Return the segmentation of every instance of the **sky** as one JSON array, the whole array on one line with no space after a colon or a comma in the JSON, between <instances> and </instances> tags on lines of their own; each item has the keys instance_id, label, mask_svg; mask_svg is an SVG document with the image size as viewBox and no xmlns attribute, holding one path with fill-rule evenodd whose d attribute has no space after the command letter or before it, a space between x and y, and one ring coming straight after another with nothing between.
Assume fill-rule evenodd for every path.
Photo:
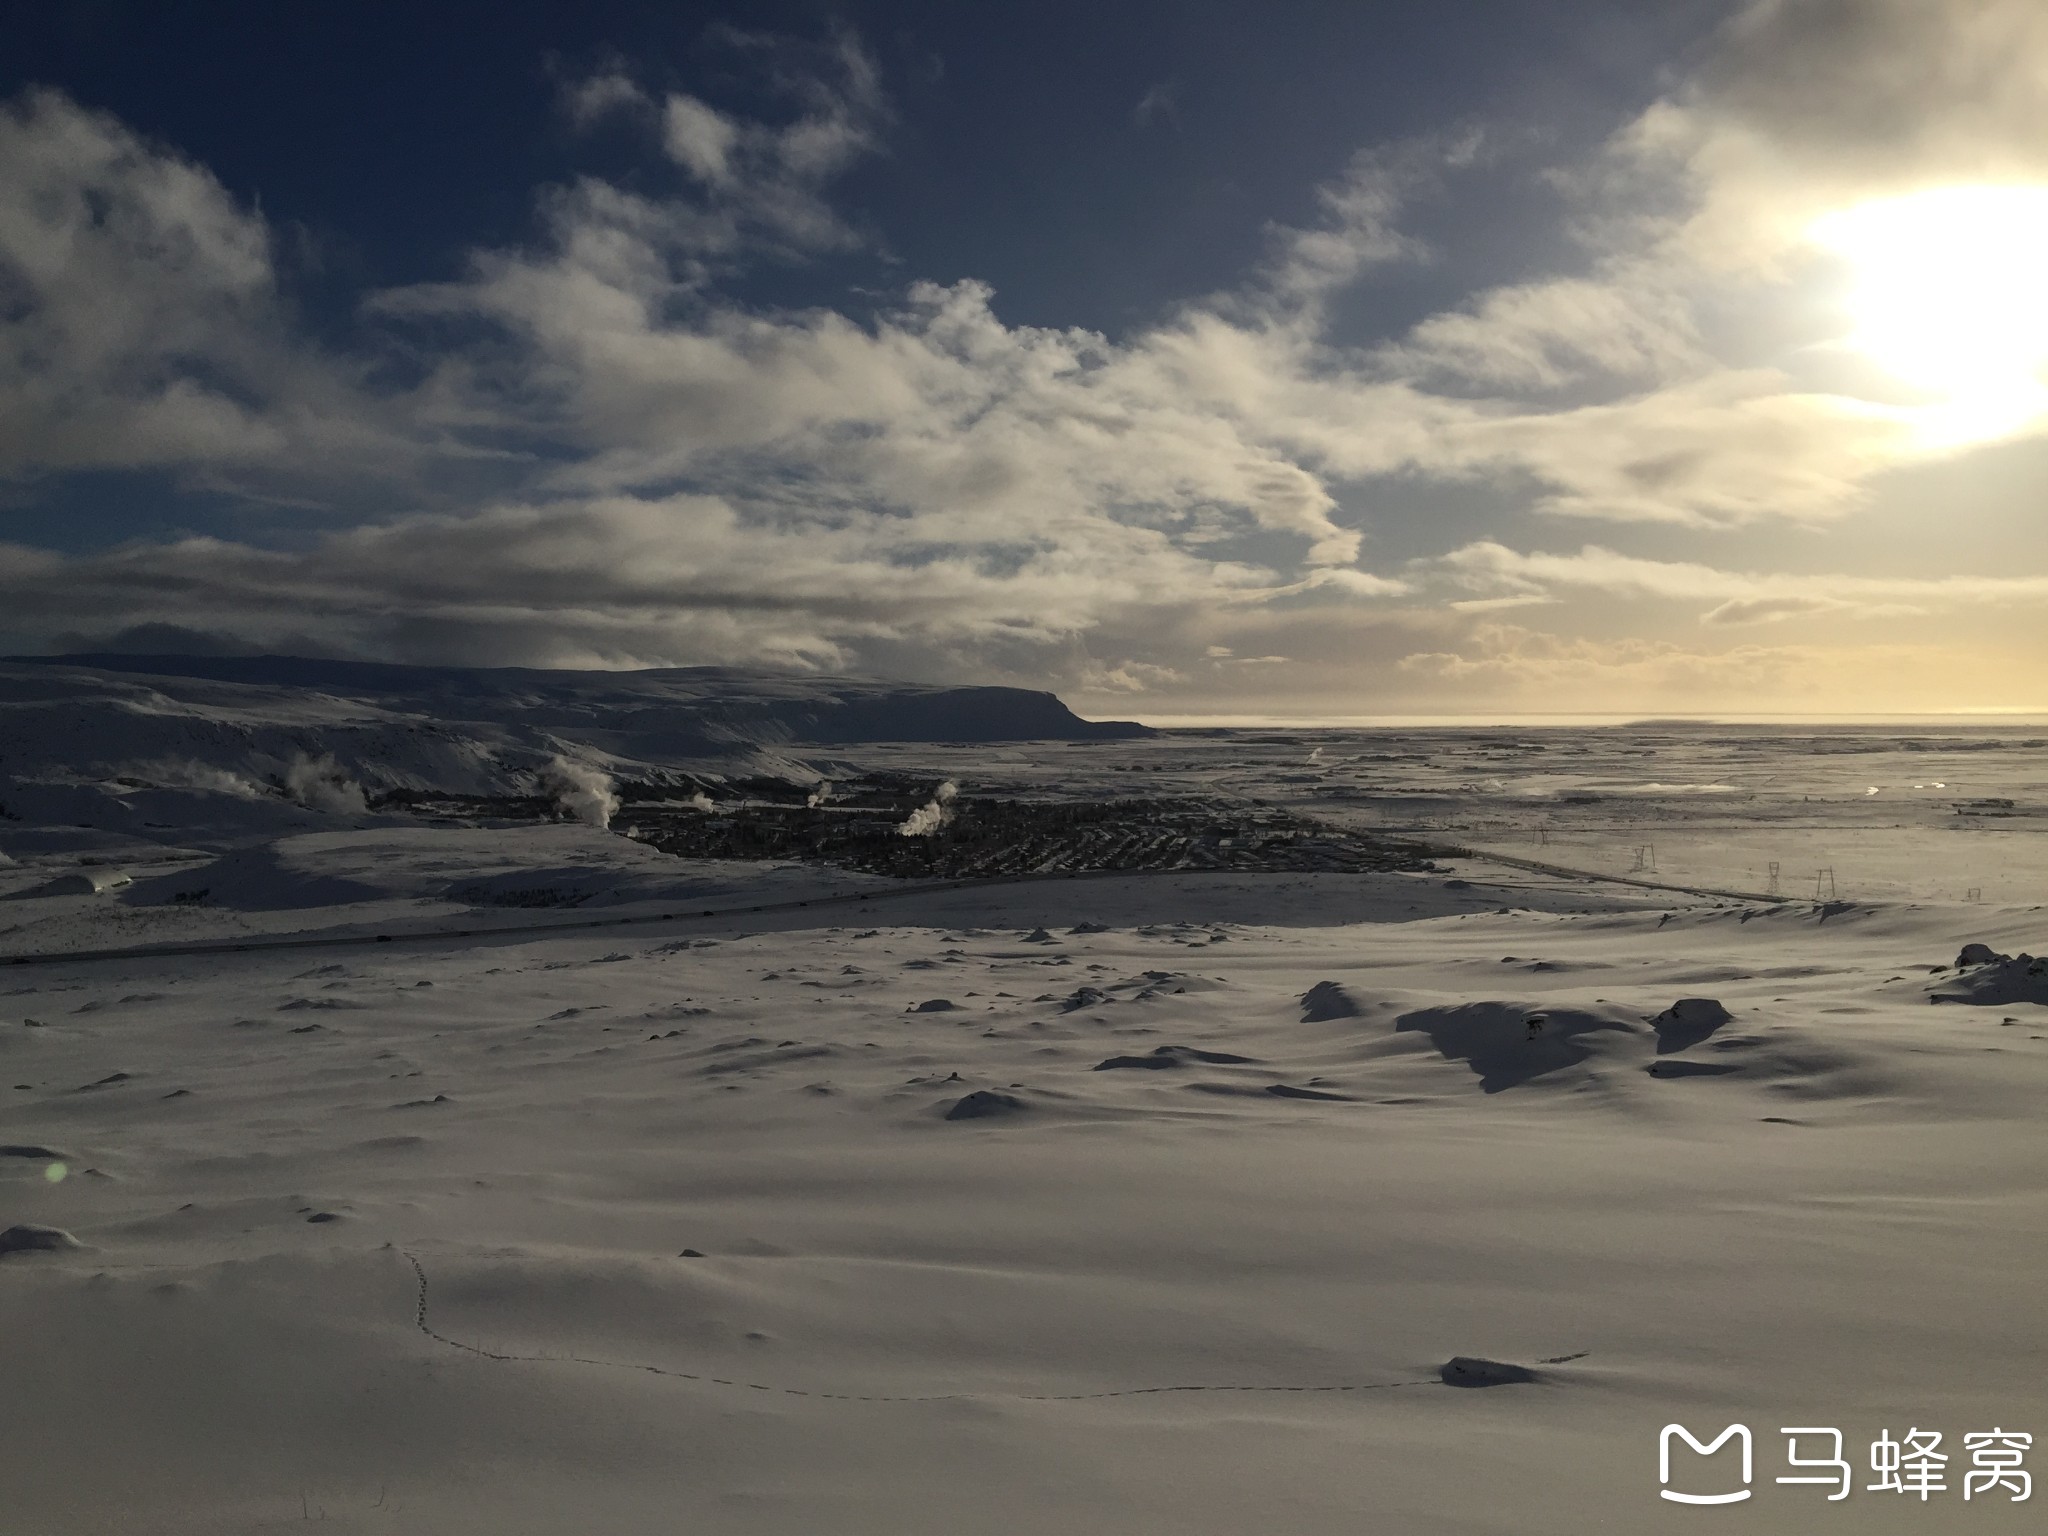
<instances>
[{"instance_id":1,"label":"sky","mask_svg":"<svg viewBox=\"0 0 2048 1536\"><path fill-rule=\"evenodd\" d=\"M432 663L615 668L711 664L1051 688L1085 713L1144 719L2048 711L2048 137L2048 9L2034 0L1377 0L667 5L73 4L14 15L0 63L0 650L282 652Z\"/></svg>"}]
</instances>

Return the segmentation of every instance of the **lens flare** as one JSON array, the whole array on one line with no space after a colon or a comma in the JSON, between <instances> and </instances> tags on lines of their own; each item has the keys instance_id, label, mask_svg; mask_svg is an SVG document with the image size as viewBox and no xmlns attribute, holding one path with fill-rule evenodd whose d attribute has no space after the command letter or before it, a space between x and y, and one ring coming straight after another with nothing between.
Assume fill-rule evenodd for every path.
<instances>
[{"instance_id":1,"label":"lens flare","mask_svg":"<svg viewBox=\"0 0 2048 1536\"><path fill-rule=\"evenodd\" d=\"M1845 341L1903 384L1928 398L1917 412L1931 437L1961 444L2011 435L2048 413L2048 281L2048 186L1962 186L1937 188L1839 209L1814 221L1808 232L1815 243L1848 261L1853 277L1845 300L1854 325Z\"/></svg>"}]
</instances>

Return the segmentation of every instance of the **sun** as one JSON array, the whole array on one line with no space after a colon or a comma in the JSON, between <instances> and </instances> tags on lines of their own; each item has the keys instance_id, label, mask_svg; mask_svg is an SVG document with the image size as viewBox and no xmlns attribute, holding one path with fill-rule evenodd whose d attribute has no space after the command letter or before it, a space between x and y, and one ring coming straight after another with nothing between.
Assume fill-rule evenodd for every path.
<instances>
[{"instance_id":1,"label":"sun","mask_svg":"<svg viewBox=\"0 0 2048 1536\"><path fill-rule=\"evenodd\" d=\"M1822 215L1808 230L1814 243L1848 261L1852 276L1846 300L1854 327L1844 341L1925 399L1915 412L1929 435L1954 443L1984 441L2012 434L2048 412L2048 186L1947 186L1851 206Z\"/></svg>"}]
</instances>

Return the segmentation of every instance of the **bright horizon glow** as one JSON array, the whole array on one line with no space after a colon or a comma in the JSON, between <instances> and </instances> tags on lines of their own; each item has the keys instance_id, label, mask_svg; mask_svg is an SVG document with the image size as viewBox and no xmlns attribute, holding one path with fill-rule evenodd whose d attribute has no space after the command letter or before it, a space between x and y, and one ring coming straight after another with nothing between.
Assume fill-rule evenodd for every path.
<instances>
[{"instance_id":1,"label":"bright horizon glow","mask_svg":"<svg viewBox=\"0 0 2048 1536\"><path fill-rule=\"evenodd\" d=\"M1860 204L1824 215L1808 228L1812 240L1850 262L1854 275L1846 302L1855 327L1844 340L1902 383L1933 398L1914 411L1931 441L1947 445L1982 442L2012 434L2048 412L2048 281L2048 186L1950 186Z\"/></svg>"},{"instance_id":2,"label":"bright horizon glow","mask_svg":"<svg viewBox=\"0 0 2048 1536\"><path fill-rule=\"evenodd\" d=\"M2025 707L1929 712L1704 711L1700 712L1646 710L1606 712L1570 711L1548 712L1507 711L1430 714L1400 713L1342 716L1289 716L1222 713L1211 715L1148 713L1138 722L1158 730L1255 729L1278 731L1424 729L1574 728L1637 725L1830 727L1876 729L1905 726L1925 729L1945 723L1959 728L2022 729L2037 730L2048 726L2048 709ZM1107 720L1118 716L1092 713L1083 718Z\"/></svg>"}]
</instances>

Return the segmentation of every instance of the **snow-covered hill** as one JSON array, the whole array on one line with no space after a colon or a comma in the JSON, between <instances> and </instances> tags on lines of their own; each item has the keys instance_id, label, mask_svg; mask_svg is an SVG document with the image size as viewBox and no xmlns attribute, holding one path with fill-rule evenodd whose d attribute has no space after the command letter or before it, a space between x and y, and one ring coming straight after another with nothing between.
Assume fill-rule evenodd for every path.
<instances>
[{"instance_id":1,"label":"snow-covered hill","mask_svg":"<svg viewBox=\"0 0 2048 1536\"><path fill-rule=\"evenodd\" d=\"M838 678L800 678L708 668L607 672L418 667L281 657L86 656L0 661L0 780L15 799L121 780L134 789L266 799L290 782L300 803L398 788L477 794L534 793L558 759L630 775L683 767L772 772L806 748L868 742L1086 741L1150 734L1141 725L1082 721L1050 693L1011 688L918 686Z\"/></svg>"}]
</instances>

